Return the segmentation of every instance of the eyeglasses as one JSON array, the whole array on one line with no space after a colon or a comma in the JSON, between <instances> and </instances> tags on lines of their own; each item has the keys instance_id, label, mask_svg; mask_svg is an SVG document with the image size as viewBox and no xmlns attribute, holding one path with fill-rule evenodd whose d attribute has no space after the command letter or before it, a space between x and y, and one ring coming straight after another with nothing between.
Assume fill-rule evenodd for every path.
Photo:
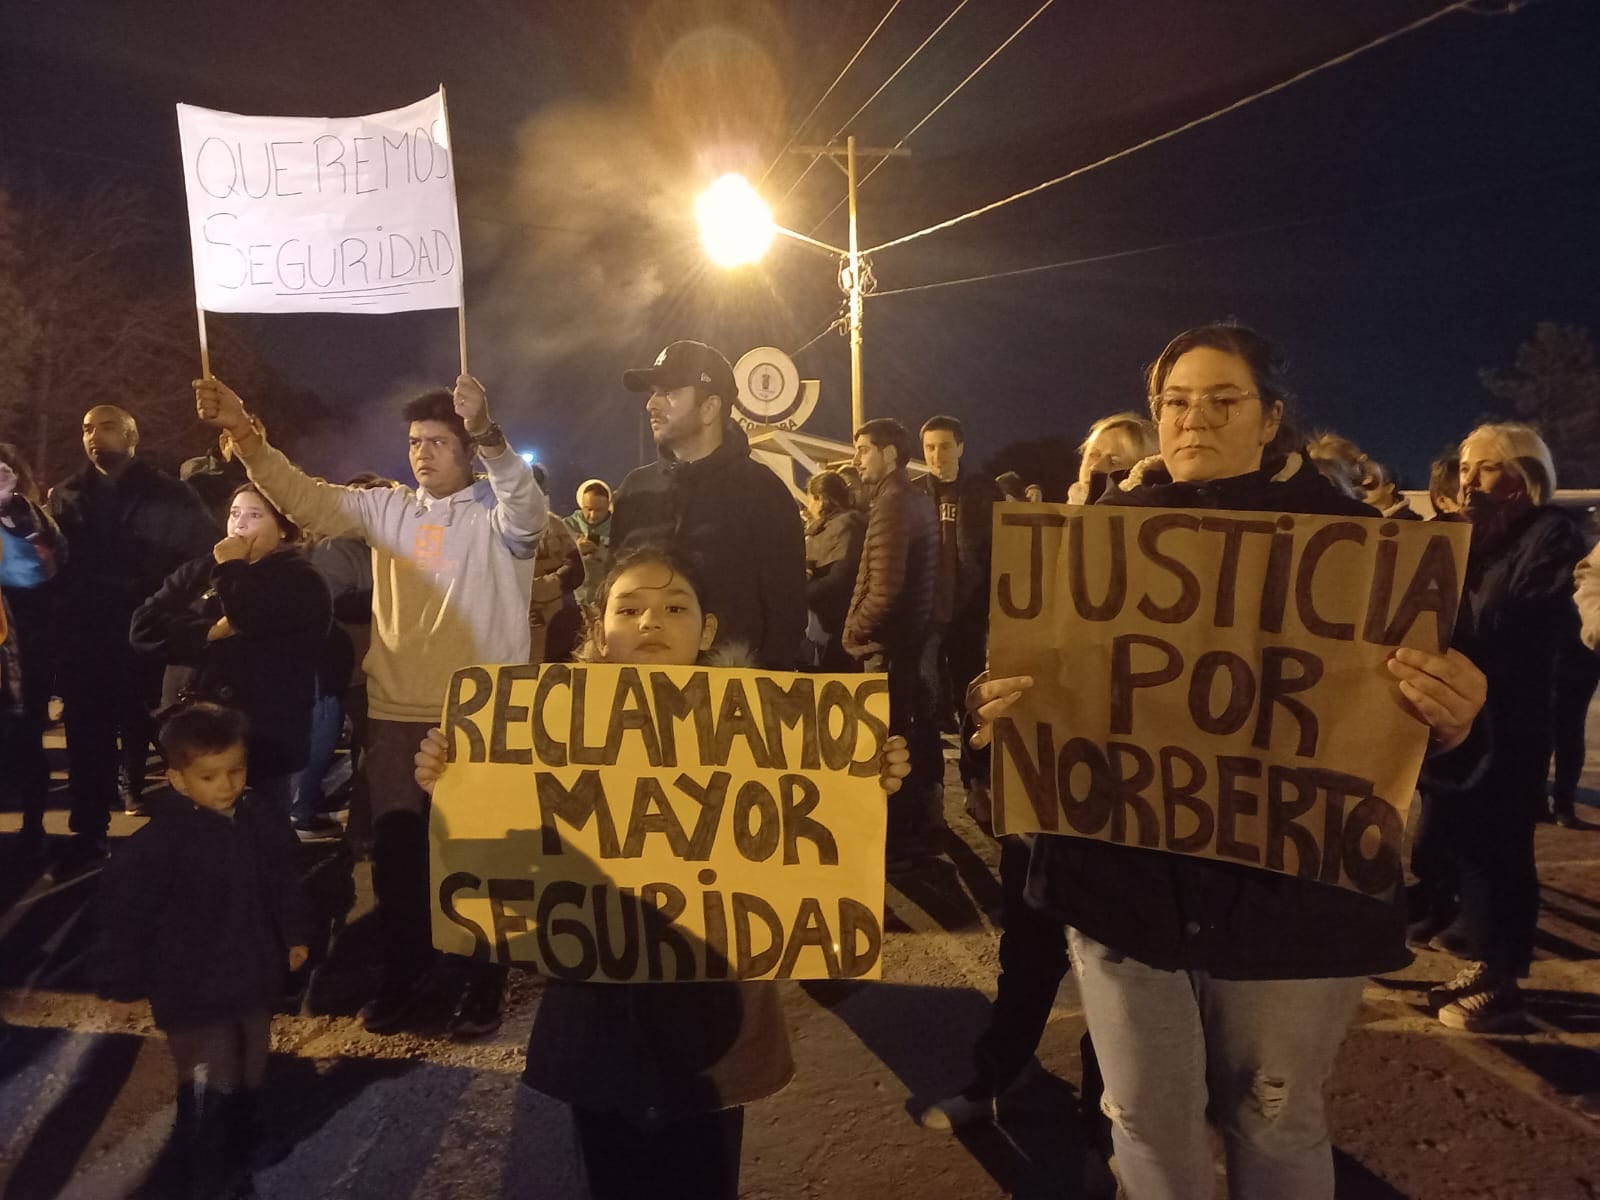
<instances>
[{"instance_id":1,"label":"eyeglasses","mask_svg":"<svg viewBox=\"0 0 1600 1200\"><path fill-rule=\"evenodd\" d=\"M1156 421L1181 426L1193 425L1193 413L1203 413L1207 427L1219 428L1227 424L1239 406L1247 400L1260 397L1257 393L1228 388L1197 393L1179 389L1168 389L1151 398L1151 408Z\"/></svg>"}]
</instances>

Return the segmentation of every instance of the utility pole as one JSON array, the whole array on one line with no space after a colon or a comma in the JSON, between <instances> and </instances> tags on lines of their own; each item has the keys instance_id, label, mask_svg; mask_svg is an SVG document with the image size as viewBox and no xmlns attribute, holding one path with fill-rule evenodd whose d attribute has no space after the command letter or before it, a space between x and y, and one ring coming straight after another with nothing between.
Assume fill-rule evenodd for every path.
<instances>
[{"instance_id":1,"label":"utility pole","mask_svg":"<svg viewBox=\"0 0 1600 1200\"><path fill-rule=\"evenodd\" d=\"M864 261L859 250L856 163L858 155L877 158L908 157L911 151L903 148L857 147L855 135L849 135L842 146L836 143L820 146L794 146L790 152L815 158L824 156L845 172L847 184L848 218L848 247L842 256L845 260L841 284L849 300L848 319L851 372L851 434L865 422L862 363L864 286ZM823 245L807 237L799 239L815 245Z\"/></svg>"},{"instance_id":2,"label":"utility pole","mask_svg":"<svg viewBox=\"0 0 1600 1200\"><path fill-rule=\"evenodd\" d=\"M862 384L862 313L863 305L862 282L858 235L856 159L856 139L852 134L846 141L846 166L848 198L849 341L850 347L852 415L851 436L864 423L864 408Z\"/></svg>"}]
</instances>

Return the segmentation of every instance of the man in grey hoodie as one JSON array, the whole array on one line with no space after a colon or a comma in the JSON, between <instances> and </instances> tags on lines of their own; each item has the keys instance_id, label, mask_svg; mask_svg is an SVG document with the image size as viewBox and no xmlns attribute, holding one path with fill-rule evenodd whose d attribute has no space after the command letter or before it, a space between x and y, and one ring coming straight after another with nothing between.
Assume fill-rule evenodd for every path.
<instances>
[{"instance_id":1,"label":"man in grey hoodie","mask_svg":"<svg viewBox=\"0 0 1600 1200\"><path fill-rule=\"evenodd\" d=\"M529 654L529 609L536 547L547 520L548 504L532 473L490 418L481 383L462 374L453 391L430 391L407 405L409 458L418 486L365 490L333 485L306 475L270 444L237 395L216 379L194 384L199 416L230 434L236 455L268 498L303 528L325 535L358 534L373 554L372 642L363 664L368 679L369 719L364 761L373 818L373 879L384 948L384 977L378 993L362 1011L363 1022L375 1033L398 1029L410 1014L432 963L428 867L427 798L412 779L412 756L429 727L438 721L454 670L468 664L527 662ZM504 968L474 962L449 1029L458 1037L479 1036L498 1027ZM488 477L475 481L471 463L475 448Z\"/></svg>"}]
</instances>

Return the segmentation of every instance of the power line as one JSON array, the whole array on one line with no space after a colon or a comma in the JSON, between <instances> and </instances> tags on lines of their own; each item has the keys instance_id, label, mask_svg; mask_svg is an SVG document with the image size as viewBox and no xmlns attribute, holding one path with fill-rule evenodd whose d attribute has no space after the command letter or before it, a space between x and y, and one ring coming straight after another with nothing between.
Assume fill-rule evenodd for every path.
<instances>
[{"instance_id":1,"label":"power line","mask_svg":"<svg viewBox=\"0 0 1600 1200\"><path fill-rule=\"evenodd\" d=\"M963 79L920 120L895 143L894 149L900 149L913 136L957 94L981 72L1030 26L1055 0L1044 0L1040 7ZM846 203L846 199L840 199L811 229L812 236ZM883 157L857 183L858 191L888 160Z\"/></svg>"},{"instance_id":2,"label":"power line","mask_svg":"<svg viewBox=\"0 0 1600 1200\"><path fill-rule=\"evenodd\" d=\"M757 186L764 183L803 130L876 36L903 0L894 0L882 17L804 118L797 123L784 146L762 174Z\"/></svg>"},{"instance_id":3,"label":"power line","mask_svg":"<svg viewBox=\"0 0 1600 1200\"><path fill-rule=\"evenodd\" d=\"M1326 70L1345 63L1364 53L1426 26L1453 12L1471 8L1475 0L1455 0L1449 4L1404 26L1381 35L1361 45L1202 116L1049 180L950 219L864 250L862 254L870 254L901 245L952 227L1033 195L1228 115Z\"/></svg>"},{"instance_id":4,"label":"power line","mask_svg":"<svg viewBox=\"0 0 1600 1200\"><path fill-rule=\"evenodd\" d=\"M1275 232L1298 228L1471 195L1509 189L1553 179L1579 175L1600 170L1600 160L1507 180L1501 180L1307 217L1182 239L1034 266L876 292L871 295L874 299L1029 275Z\"/></svg>"},{"instance_id":5,"label":"power line","mask_svg":"<svg viewBox=\"0 0 1600 1200\"><path fill-rule=\"evenodd\" d=\"M819 342L829 334L836 331L841 331L848 325L848 318L844 315L840 315L832 320L822 331L791 353L790 357L796 357L812 347Z\"/></svg>"},{"instance_id":6,"label":"power line","mask_svg":"<svg viewBox=\"0 0 1600 1200\"><path fill-rule=\"evenodd\" d=\"M965 7L969 0L958 0L954 8L868 98L839 128L828 141L832 142L842 134L912 62L920 53L950 22ZM813 158L780 199L780 204L789 197L806 177L819 160L819 156Z\"/></svg>"}]
</instances>

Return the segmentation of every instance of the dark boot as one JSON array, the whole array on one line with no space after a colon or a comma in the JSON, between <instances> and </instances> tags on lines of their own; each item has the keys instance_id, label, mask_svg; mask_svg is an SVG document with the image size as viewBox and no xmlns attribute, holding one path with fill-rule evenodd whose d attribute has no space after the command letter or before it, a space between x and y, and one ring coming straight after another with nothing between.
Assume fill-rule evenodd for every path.
<instances>
[{"instance_id":1,"label":"dark boot","mask_svg":"<svg viewBox=\"0 0 1600 1200\"><path fill-rule=\"evenodd\" d=\"M501 1024L501 1010L506 977L505 969L492 964L482 964L474 962L469 970L462 996L447 1024L446 1033L455 1041L468 1041L489 1035L498 1030Z\"/></svg>"},{"instance_id":2,"label":"dark boot","mask_svg":"<svg viewBox=\"0 0 1600 1200\"><path fill-rule=\"evenodd\" d=\"M229 1174L227 1160L225 1107L229 1096L201 1083L196 1083L180 1093L178 1133L185 1171L186 1191L191 1200L215 1200L228 1194Z\"/></svg>"},{"instance_id":3,"label":"dark boot","mask_svg":"<svg viewBox=\"0 0 1600 1200\"><path fill-rule=\"evenodd\" d=\"M224 1108L224 1127L225 1151L231 1188L228 1195L233 1198L253 1197L252 1173L258 1161L262 1140L262 1125L260 1115L259 1091L247 1088L226 1097Z\"/></svg>"}]
</instances>

